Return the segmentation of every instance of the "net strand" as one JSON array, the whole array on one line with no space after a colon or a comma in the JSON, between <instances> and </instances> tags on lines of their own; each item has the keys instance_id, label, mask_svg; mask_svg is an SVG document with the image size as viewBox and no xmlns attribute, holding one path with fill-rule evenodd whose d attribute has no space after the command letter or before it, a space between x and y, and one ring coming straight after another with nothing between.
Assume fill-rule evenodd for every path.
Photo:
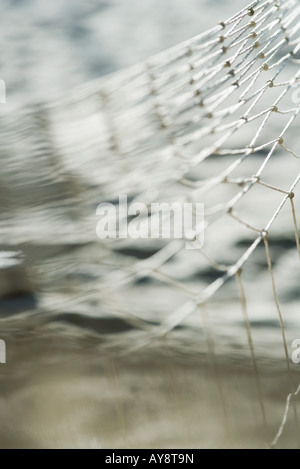
<instances>
[{"instance_id":1,"label":"net strand","mask_svg":"<svg viewBox=\"0 0 300 469\"><path fill-rule=\"evenodd\" d=\"M261 385L260 375L259 372L253 339L252 337L251 326L248 315L246 298L245 291L242 279L242 272L238 271L236 275L236 279L239 291L242 307L243 316L247 335L248 343L251 354L252 361L255 378L257 394L258 396L262 417L263 426L265 434L265 440L269 441L270 437L270 433L269 426L267 420L264 401Z\"/></svg>"},{"instance_id":2,"label":"net strand","mask_svg":"<svg viewBox=\"0 0 300 469\"><path fill-rule=\"evenodd\" d=\"M281 437L284 431L287 421L290 407L292 398L298 396L300 392L300 384L295 393L290 393L287 398L286 405L283 418L277 434L276 435L270 446L270 448L275 448L278 444Z\"/></svg>"},{"instance_id":3,"label":"net strand","mask_svg":"<svg viewBox=\"0 0 300 469\"><path fill-rule=\"evenodd\" d=\"M264 236L264 241L268 267L271 278L273 293L278 315L280 323L281 330L285 356L286 360L286 364L287 368L291 391L293 395L294 383L293 377L291 372L290 361L287 342L284 322L278 297L275 279L269 245L268 236ZM297 408L294 402L293 404L293 408L296 426L297 434L299 434L298 430L299 426Z\"/></svg>"},{"instance_id":4,"label":"net strand","mask_svg":"<svg viewBox=\"0 0 300 469\"><path fill-rule=\"evenodd\" d=\"M213 369L214 375L216 380L218 392L223 414L226 431L228 435L232 438L232 430L226 404L226 399L224 391L218 362L215 350L215 342L212 329L210 320L206 305L204 304L201 308L201 315L203 323L203 327L205 332L205 338L209 356Z\"/></svg>"}]
</instances>

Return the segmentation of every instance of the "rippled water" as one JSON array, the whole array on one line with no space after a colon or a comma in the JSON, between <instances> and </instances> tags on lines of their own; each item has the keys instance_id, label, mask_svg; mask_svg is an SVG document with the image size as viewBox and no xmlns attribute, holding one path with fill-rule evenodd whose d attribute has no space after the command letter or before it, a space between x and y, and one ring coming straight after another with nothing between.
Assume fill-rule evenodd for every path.
<instances>
[{"instance_id":1,"label":"rippled water","mask_svg":"<svg viewBox=\"0 0 300 469\"><path fill-rule=\"evenodd\" d=\"M200 0L190 0L186 6L181 0L145 0L141 2L134 0L88 0L84 2L68 0L64 2L53 0L50 4L45 0L14 1L2 0L0 8L0 12L2 20L1 29L2 52L0 60L0 75L7 82L8 94L8 102L6 108L1 111L7 113L8 109L33 100L50 100L65 95L75 86L142 61L150 56L204 31L245 6L249 2L233 0L224 2Z\"/></svg>"}]
</instances>

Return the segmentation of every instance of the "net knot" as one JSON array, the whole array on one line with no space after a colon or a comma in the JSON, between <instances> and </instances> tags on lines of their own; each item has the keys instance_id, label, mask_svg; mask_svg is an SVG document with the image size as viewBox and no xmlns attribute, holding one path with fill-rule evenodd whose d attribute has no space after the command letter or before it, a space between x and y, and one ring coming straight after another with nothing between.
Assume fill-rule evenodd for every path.
<instances>
[{"instance_id":1,"label":"net knot","mask_svg":"<svg viewBox=\"0 0 300 469\"><path fill-rule=\"evenodd\" d=\"M248 16L251 16L249 17L254 16L255 12L253 8L249 8Z\"/></svg>"},{"instance_id":2,"label":"net knot","mask_svg":"<svg viewBox=\"0 0 300 469\"><path fill-rule=\"evenodd\" d=\"M231 65L230 61L226 61L225 65L224 63L224 68L230 68L231 66Z\"/></svg>"},{"instance_id":3,"label":"net knot","mask_svg":"<svg viewBox=\"0 0 300 469\"><path fill-rule=\"evenodd\" d=\"M153 81L155 80L155 76L153 72L149 69L148 74L150 80Z\"/></svg>"},{"instance_id":4,"label":"net knot","mask_svg":"<svg viewBox=\"0 0 300 469\"><path fill-rule=\"evenodd\" d=\"M223 28L221 29L225 29L226 28L226 24L224 22L220 22L219 25Z\"/></svg>"},{"instance_id":5,"label":"net knot","mask_svg":"<svg viewBox=\"0 0 300 469\"><path fill-rule=\"evenodd\" d=\"M273 80L268 80L267 83L268 83L270 88L274 87L274 83ZM275 107L274 105L273 107Z\"/></svg>"},{"instance_id":6,"label":"net knot","mask_svg":"<svg viewBox=\"0 0 300 469\"><path fill-rule=\"evenodd\" d=\"M265 63L262 67L262 70L267 71L269 70L269 65Z\"/></svg>"},{"instance_id":7,"label":"net knot","mask_svg":"<svg viewBox=\"0 0 300 469\"><path fill-rule=\"evenodd\" d=\"M292 191L289 195L289 197L291 200L295 198L295 193L293 192Z\"/></svg>"},{"instance_id":8,"label":"net knot","mask_svg":"<svg viewBox=\"0 0 300 469\"><path fill-rule=\"evenodd\" d=\"M278 112L278 110L279 110L277 106L273 105L275 106L272 106L271 111L274 112Z\"/></svg>"},{"instance_id":9,"label":"net knot","mask_svg":"<svg viewBox=\"0 0 300 469\"><path fill-rule=\"evenodd\" d=\"M252 27L256 27L256 22L254 21L252 21L249 26Z\"/></svg>"},{"instance_id":10,"label":"net knot","mask_svg":"<svg viewBox=\"0 0 300 469\"><path fill-rule=\"evenodd\" d=\"M153 86L151 86L150 89L150 94L153 95L157 95L158 94L156 88Z\"/></svg>"},{"instance_id":11,"label":"net knot","mask_svg":"<svg viewBox=\"0 0 300 469\"><path fill-rule=\"evenodd\" d=\"M258 41L254 43L253 48L256 49L260 47L260 43Z\"/></svg>"},{"instance_id":12,"label":"net knot","mask_svg":"<svg viewBox=\"0 0 300 469\"><path fill-rule=\"evenodd\" d=\"M264 239L268 238L269 233L268 232L267 230L263 230L262 229L261 234L263 238Z\"/></svg>"},{"instance_id":13,"label":"net knot","mask_svg":"<svg viewBox=\"0 0 300 469\"><path fill-rule=\"evenodd\" d=\"M278 140L279 145L281 145L285 142L284 141L282 137L279 137Z\"/></svg>"},{"instance_id":14,"label":"net knot","mask_svg":"<svg viewBox=\"0 0 300 469\"><path fill-rule=\"evenodd\" d=\"M163 130L168 128L168 124L164 121L163 120L162 118L160 124L160 129Z\"/></svg>"},{"instance_id":15,"label":"net knot","mask_svg":"<svg viewBox=\"0 0 300 469\"><path fill-rule=\"evenodd\" d=\"M221 35L220 37L219 35L219 39L220 43L223 43L224 42L226 38L225 37Z\"/></svg>"}]
</instances>

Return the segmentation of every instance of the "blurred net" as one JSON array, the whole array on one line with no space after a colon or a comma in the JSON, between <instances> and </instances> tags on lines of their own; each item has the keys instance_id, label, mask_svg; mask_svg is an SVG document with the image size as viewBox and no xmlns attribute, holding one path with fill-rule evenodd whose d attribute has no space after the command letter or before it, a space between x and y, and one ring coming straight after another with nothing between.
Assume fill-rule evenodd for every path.
<instances>
[{"instance_id":1,"label":"blurred net","mask_svg":"<svg viewBox=\"0 0 300 469\"><path fill-rule=\"evenodd\" d=\"M291 394L295 392L281 302L288 304L289 318L297 311L299 272L294 262L300 252L295 199L300 178L296 120L300 111L299 73L300 7L298 0L257 0L236 15L207 32L128 70L118 73L77 90L59 102L35 106L28 110L1 119L1 167L0 182L1 206L0 231L2 248L21 247L29 260L31 276L39 296L38 310L65 317L70 312L94 317L114 315L142 332L125 351L134 353L156 340L186 327L197 337L203 330L211 359L217 362L215 341L241 343L227 328L238 330L242 308L248 346L246 353L252 358L260 408L267 441L271 442L256 355L263 355L270 345L275 355L284 356L289 377ZM205 229L205 244L192 250L185 249L187 240L97 239L95 232L97 222L96 209L99 203L110 202L117 207L119 194L126 194L131 202L205 202L205 225L194 229ZM252 334L253 324L265 320L278 323L284 350L277 342L257 336L258 352ZM253 319L249 319L246 296L253 302ZM244 279L243 267L249 264L249 271ZM272 242L275 254L272 260ZM284 249L288 256L281 256ZM287 291L292 299L286 299Z\"/></svg>"}]
</instances>

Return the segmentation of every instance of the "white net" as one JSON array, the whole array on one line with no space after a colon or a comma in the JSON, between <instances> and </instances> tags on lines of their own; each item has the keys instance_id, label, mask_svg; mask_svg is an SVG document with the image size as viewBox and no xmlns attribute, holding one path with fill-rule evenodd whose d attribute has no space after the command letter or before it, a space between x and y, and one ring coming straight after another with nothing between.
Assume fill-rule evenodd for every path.
<instances>
[{"instance_id":1,"label":"white net","mask_svg":"<svg viewBox=\"0 0 300 469\"><path fill-rule=\"evenodd\" d=\"M270 427L261 384L258 360L267 359L272 362L284 359L288 374L288 392L295 393L296 388L290 362L289 341L297 324L297 311L299 307L299 267L297 258L300 252L295 199L299 179L299 144L296 120L300 111L299 83L300 7L298 0L257 0L233 17L201 35L130 69L83 87L59 102L39 106L1 120L1 247L10 249L18 247L25 251L38 297L38 311L51 313L54 318L80 324L79 318L117 317L135 331L126 338L112 335L109 342L123 354L138 354L140 350L166 340L182 354L193 355L196 343L205 357L207 350L217 372L217 380L225 418L227 405L218 370L219 355L237 356L242 360L251 357L257 394L255 400L258 406L267 445L277 444L283 432L287 414L275 439L276 421ZM149 204L153 202L205 203L205 225L194 229L205 231L205 244L193 250L186 249L186 240L116 239L98 240L95 233L97 221L96 210L99 203L111 202L117 207L119 194L126 194L129 200ZM290 327L285 331L285 319Z\"/></svg>"}]
</instances>

